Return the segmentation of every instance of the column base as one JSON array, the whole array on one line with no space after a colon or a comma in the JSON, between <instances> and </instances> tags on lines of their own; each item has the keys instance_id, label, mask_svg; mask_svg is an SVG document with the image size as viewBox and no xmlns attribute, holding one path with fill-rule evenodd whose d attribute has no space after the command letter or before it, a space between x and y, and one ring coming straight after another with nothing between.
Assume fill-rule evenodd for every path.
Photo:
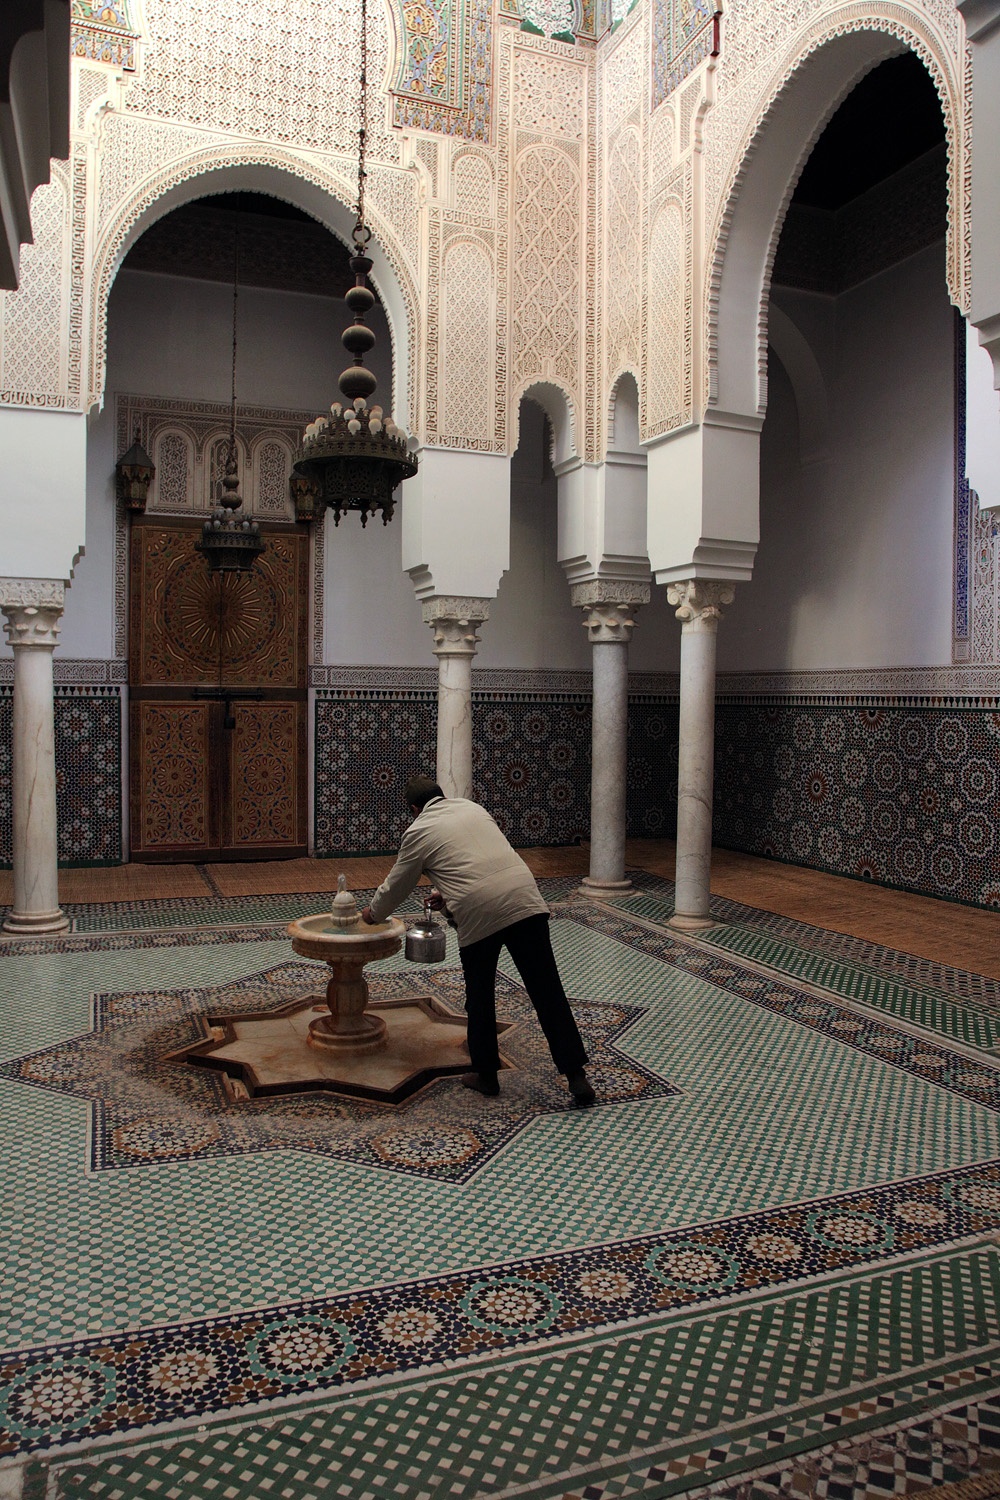
<instances>
[{"instance_id":1,"label":"column base","mask_svg":"<svg viewBox=\"0 0 1000 1500\"><path fill-rule=\"evenodd\" d=\"M694 931L701 930L718 925L717 921L709 916L700 916L674 912L668 920L667 925L678 930L687 931Z\"/></svg>"},{"instance_id":2,"label":"column base","mask_svg":"<svg viewBox=\"0 0 1000 1500\"><path fill-rule=\"evenodd\" d=\"M13 935L32 935L67 932L70 927L70 921L59 908L47 912L35 913L19 913L13 910L9 912L2 925L0 931Z\"/></svg>"},{"instance_id":3,"label":"column base","mask_svg":"<svg viewBox=\"0 0 1000 1500\"><path fill-rule=\"evenodd\" d=\"M588 876L583 878L578 890L580 895L598 899L605 894L616 895L633 891L635 887L629 878L620 881L602 880Z\"/></svg>"}]
</instances>

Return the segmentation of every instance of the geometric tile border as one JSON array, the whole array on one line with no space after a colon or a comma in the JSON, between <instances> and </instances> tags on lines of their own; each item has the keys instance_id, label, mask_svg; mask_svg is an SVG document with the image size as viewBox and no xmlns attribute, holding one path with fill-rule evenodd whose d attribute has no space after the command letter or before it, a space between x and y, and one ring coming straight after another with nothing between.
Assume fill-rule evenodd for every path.
<instances>
[{"instance_id":1,"label":"geometric tile border","mask_svg":"<svg viewBox=\"0 0 1000 1500\"><path fill-rule=\"evenodd\" d=\"M317 966L293 961L213 987L100 994L93 998L93 1031L1 1064L0 1077L92 1102L90 1169L145 1168L273 1150L293 1150L443 1182L466 1183L537 1117L569 1110L574 1104L556 1073L524 992L511 979L498 975L498 1015L507 1025L500 1046L516 1071L504 1072L500 1097L486 1106L452 1077L436 1079L395 1107L333 1093L306 1091L235 1101L219 1070L193 1066L175 1054L205 1040L209 1018L277 1014L316 991ZM640 1007L589 1001L572 1002L591 1057L589 1071L602 1106L674 1096L679 1090L617 1049L616 1043L646 1011ZM429 992L450 1013L460 1014L464 986L460 970L372 975L372 999L398 1001Z\"/></svg>"},{"instance_id":2,"label":"geometric tile border","mask_svg":"<svg viewBox=\"0 0 1000 1500\"><path fill-rule=\"evenodd\" d=\"M833 928L826 928L720 896L711 897L711 915L720 928L743 927L765 938L781 937L803 949L826 956L944 994L953 999L971 1000L1000 1015L1000 980L860 938ZM631 911L664 925L673 911L674 883L641 870L628 871L639 895L617 898L614 904L625 912ZM711 944L726 934L707 929L700 940Z\"/></svg>"},{"instance_id":3,"label":"geometric tile border","mask_svg":"<svg viewBox=\"0 0 1000 1500\"><path fill-rule=\"evenodd\" d=\"M561 915L712 984L755 1005L832 1038L900 1070L992 1110L1000 1113L1000 1068L991 1060L973 1060L940 1044L899 1031L888 1022L863 1017L855 1011L742 967L738 961L688 946L661 931L642 927L615 911L580 903L562 908Z\"/></svg>"},{"instance_id":4,"label":"geometric tile border","mask_svg":"<svg viewBox=\"0 0 1000 1500\"><path fill-rule=\"evenodd\" d=\"M329 1390L599 1332L701 1305L713 1305L836 1272L852 1271L994 1233L1000 1222L1000 1160L880 1187L597 1247L551 1254L293 1304L0 1354L0 1454L32 1451L225 1410L233 1414L289 1397ZM948 1296L948 1266L935 1262L912 1271L924 1283L915 1300L933 1307ZM971 1346L996 1342L998 1332L985 1314L964 1329ZM995 1249L986 1257L997 1274Z\"/></svg>"},{"instance_id":5,"label":"geometric tile border","mask_svg":"<svg viewBox=\"0 0 1000 1500\"><path fill-rule=\"evenodd\" d=\"M752 923L752 916L742 923L720 923L699 935L698 943L781 972L789 979L817 987L970 1046L994 1050L1000 1043L1000 982L981 980L978 986L962 986L960 972L951 971L958 982L950 993L941 966L910 964L904 968L890 950L872 951L873 946L855 941L852 948L823 940L841 936L801 927L790 937L772 930L768 925ZM665 926L672 912L673 902L645 894L616 899L614 905L623 913ZM973 988L973 998L958 997L962 988ZM848 956L836 950L843 946Z\"/></svg>"}]
</instances>

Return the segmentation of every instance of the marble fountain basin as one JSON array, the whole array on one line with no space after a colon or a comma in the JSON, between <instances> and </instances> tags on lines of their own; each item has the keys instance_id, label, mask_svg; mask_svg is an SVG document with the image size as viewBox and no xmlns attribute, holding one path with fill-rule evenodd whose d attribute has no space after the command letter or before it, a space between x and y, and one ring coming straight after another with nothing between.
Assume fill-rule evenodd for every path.
<instances>
[{"instance_id":1,"label":"marble fountain basin","mask_svg":"<svg viewBox=\"0 0 1000 1500\"><path fill-rule=\"evenodd\" d=\"M321 913L293 920L287 927L294 951L303 956L329 961L331 957L352 956L366 963L390 956L399 950L405 935L405 922L395 917L374 925L367 925L358 920L358 925L346 927L334 919L330 913Z\"/></svg>"}]
</instances>

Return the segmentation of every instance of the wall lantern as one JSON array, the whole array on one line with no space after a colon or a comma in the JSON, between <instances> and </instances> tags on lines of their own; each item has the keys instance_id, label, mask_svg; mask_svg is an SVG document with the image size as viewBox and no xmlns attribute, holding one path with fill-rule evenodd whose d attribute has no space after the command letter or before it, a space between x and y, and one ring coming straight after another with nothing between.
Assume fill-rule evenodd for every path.
<instances>
[{"instance_id":1,"label":"wall lantern","mask_svg":"<svg viewBox=\"0 0 1000 1500\"><path fill-rule=\"evenodd\" d=\"M140 441L140 433L137 429L133 446L119 458L115 469L117 495L128 511L139 514L145 513L149 489L155 474L155 466Z\"/></svg>"}]
</instances>

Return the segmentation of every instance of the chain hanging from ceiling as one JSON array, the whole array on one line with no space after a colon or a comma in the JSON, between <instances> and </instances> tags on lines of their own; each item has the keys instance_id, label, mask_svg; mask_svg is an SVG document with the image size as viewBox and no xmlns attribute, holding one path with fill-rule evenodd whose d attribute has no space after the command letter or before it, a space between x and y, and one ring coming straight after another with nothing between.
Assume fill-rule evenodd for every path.
<instances>
[{"instance_id":1,"label":"chain hanging from ceiling","mask_svg":"<svg viewBox=\"0 0 1000 1500\"><path fill-rule=\"evenodd\" d=\"M367 83L367 0L360 0L360 119L358 135L358 190L352 252L348 261L356 280L344 297L354 320L342 334L342 342L354 361L339 377L338 386L344 401L331 404L329 416L320 416L307 427L294 464L292 490L300 520L320 516L327 507L333 511L336 525L344 511L359 511L363 527L370 516L381 510L384 526L393 515L396 486L417 473L417 460L409 451L408 436L379 405L368 405L378 382L363 360L375 345L375 334L364 322L376 299L366 282L373 263L367 251L373 234L365 219L366 148L368 112Z\"/></svg>"}]
</instances>

